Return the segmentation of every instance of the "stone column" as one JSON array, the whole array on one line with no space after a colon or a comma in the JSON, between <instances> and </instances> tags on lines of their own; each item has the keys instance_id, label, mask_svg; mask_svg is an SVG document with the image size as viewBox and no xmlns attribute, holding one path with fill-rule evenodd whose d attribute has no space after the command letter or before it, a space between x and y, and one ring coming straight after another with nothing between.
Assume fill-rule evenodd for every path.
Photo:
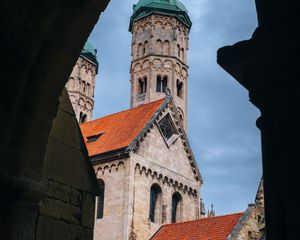
<instances>
[{"instance_id":1,"label":"stone column","mask_svg":"<svg viewBox=\"0 0 300 240\"><path fill-rule=\"evenodd\" d=\"M257 123L261 131L262 141L262 152L265 195L266 233L266 240L287 240L298 239L300 235L299 221L300 209L300 198L298 192L300 180L299 167L300 158L299 154L300 144L300 89L299 64L300 50L299 46L300 38L300 32L297 9L294 3L279 1L268 2L261 0L256 0L257 5L259 24L251 40L240 42L232 46L222 48L218 52L218 63L244 86L249 92L251 102L261 110L261 116Z\"/></svg>"}]
</instances>

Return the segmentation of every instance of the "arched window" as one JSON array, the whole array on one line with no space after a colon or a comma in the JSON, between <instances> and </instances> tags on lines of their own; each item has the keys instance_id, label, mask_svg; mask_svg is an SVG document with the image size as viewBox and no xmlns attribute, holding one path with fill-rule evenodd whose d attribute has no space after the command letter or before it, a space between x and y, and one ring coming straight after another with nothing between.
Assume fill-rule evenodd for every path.
<instances>
[{"instance_id":1,"label":"arched window","mask_svg":"<svg viewBox=\"0 0 300 240\"><path fill-rule=\"evenodd\" d=\"M90 84L88 83L87 82L86 92L89 96L90 90Z\"/></svg>"},{"instance_id":2,"label":"arched window","mask_svg":"<svg viewBox=\"0 0 300 240\"><path fill-rule=\"evenodd\" d=\"M163 54L166 55L170 55L170 45L169 41L165 41L163 45Z\"/></svg>"},{"instance_id":3,"label":"arched window","mask_svg":"<svg viewBox=\"0 0 300 240\"><path fill-rule=\"evenodd\" d=\"M157 86L156 90L157 92L161 92L161 84L162 80L160 75L158 75L157 78L157 85L155 86Z\"/></svg>"},{"instance_id":4,"label":"arched window","mask_svg":"<svg viewBox=\"0 0 300 240\"><path fill-rule=\"evenodd\" d=\"M149 50L149 44L147 40L144 45L143 54L144 55L148 54Z\"/></svg>"},{"instance_id":5,"label":"arched window","mask_svg":"<svg viewBox=\"0 0 300 240\"><path fill-rule=\"evenodd\" d=\"M161 40L157 40L156 44L156 48L157 54L163 54L163 45Z\"/></svg>"},{"instance_id":6,"label":"arched window","mask_svg":"<svg viewBox=\"0 0 300 240\"><path fill-rule=\"evenodd\" d=\"M183 62L184 60L184 56L185 58L184 52L184 48L181 48L181 58Z\"/></svg>"},{"instance_id":7,"label":"arched window","mask_svg":"<svg viewBox=\"0 0 300 240\"><path fill-rule=\"evenodd\" d=\"M183 82L182 82L177 79L177 85L176 83L177 87L177 96L181 98L183 98Z\"/></svg>"},{"instance_id":8,"label":"arched window","mask_svg":"<svg viewBox=\"0 0 300 240\"><path fill-rule=\"evenodd\" d=\"M143 56L143 45L141 42L138 46L137 54L137 58L139 58Z\"/></svg>"},{"instance_id":9,"label":"arched window","mask_svg":"<svg viewBox=\"0 0 300 240\"><path fill-rule=\"evenodd\" d=\"M175 192L172 197L172 223L175 223L180 221L181 220L182 210L182 196L177 192Z\"/></svg>"},{"instance_id":10,"label":"arched window","mask_svg":"<svg viewBox=\"0 0 300 240\"><path fill-rule=\"evenodd\" d=\"M138 83L139 85L139 95L143 94L147 92L147 77L144 77L144 79L139 79Z\"/></svg>"},{"instance_id":11,"label":"arched window","mask_svg":"<svg viewBox=\"0 0 300 240\"><path fill-rule=\"evenodd\" d=\"M86 91L86 85L85 81L82 81L82 92L85 93Z\"/></svg>"},{"instance_id":12,"label":"arched window","mask_svg":"<svg viewBox=\"0 0 300 240\"><path fill-rule=\"evenodd\" d=\"M104 199L105 189L105 185L104 181L100 179L101 180L98 180L100 191L99 196L97 198L97 219L102 219L104 214L103 215L104 211Z\"/></svg>"},{"instance_id":13,"label":"arched window","mask_svg":"<svg viewBox=\"0 0 300 240\"><path fill-rule=\"evenodd\" d=\"M168 83L168 77L166 76L164 76L163 80L159 74L157 77L157 86L156 91L159 92L165 92L166 87L167 89Z\"/></svg>"},{"instance_id":14,"label":"arched window","mask_svg":"<svg viewBox=\"0 0 300 240\"><path fill-rule=\"evenodd\" d=\"M180 54L181 50L179 45L177 45L177 54L178 58L180 58Z\"/></svg>"},{"instance_id":15,"label":"arched window","mask_svg":"<svg viewBox=\"0 0 300 240\"><path fill-rule=\"evenodd\" d=\"M79 120L79 124L85 123L87 119L87 115L81 112L80 113Z\"/></svg>"},{"instance_id":16,"label":"arched window","mask_svg":"<svg viewBox=\"0 0 300 240\"><path fill-rule=\"evenodd\" d=\"M168 77L166 76L164 76L162 83L162 92L165 92L166 87L167 89L168 83Z\"/></svg>"},{"instance_id":17,"label":"arched window","mask_svg":"<svg viewBox=\"0 0 300 240\"><path fill-rule=\"evenodd\" d=\"M157 184L153 184L150 190L150 208L149 217L151 222L160 224L161 223L162 215L162 192L161 187Z\"/></svg>"}]
</instances>

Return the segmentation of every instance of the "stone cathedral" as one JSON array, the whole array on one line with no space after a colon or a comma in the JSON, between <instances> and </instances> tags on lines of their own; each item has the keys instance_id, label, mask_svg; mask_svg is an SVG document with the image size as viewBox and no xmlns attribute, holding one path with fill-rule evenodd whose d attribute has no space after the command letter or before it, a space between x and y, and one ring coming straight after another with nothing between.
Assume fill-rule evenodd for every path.
<instances>
[{"instance_id":1,"label":"stone cathedral","mask_svg":"<svg viewBox=\"0 0 300 240\"><path fill-rule=\"evenodd\" d=\"M120 112L91 121L93 106L93 93L98 64L96 58L96 52L89 43L83 50L89 56L81 54L79 60L74 68L67 87L76 115L81 125L81 129L101 190L100 194L97 199L94 235L95 240L147 240L164 224L195 220L201 218L200 188L202 184L202 178L186 134L187 118L187 96L188 74L187 56L188 46L188 36L192 24L187 11L183 4L177 0L140 0L133 8L133 14L130 20L129 30L132 34L132 61L130 69L131 79L131 108Z\"/></svg>"}]
</instances>

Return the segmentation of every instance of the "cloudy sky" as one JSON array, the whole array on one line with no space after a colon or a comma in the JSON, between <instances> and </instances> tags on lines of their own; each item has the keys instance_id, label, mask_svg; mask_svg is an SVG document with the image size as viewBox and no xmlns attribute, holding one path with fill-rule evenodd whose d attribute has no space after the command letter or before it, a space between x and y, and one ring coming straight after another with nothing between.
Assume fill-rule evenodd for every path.
<instances>
[{"instance_id":1,"label":"cloudy sky","mask_svg":"<svg viewBox=\"0 0 300 240\"><path fill-rule=\"evenodd\" d=\"M235 1L223 0L182 0L188 10L193 24L190 36L190 45L188 61L190 66L188 106L188 135L204 181L201 193L207 209L213 202L217 215L244 211L249 203L253 202L262 172L261 167L260 138L259 132L255 125L259 112L248 100L248 93L238 83L216 64L216 50L223 46L232 44L238 41L250 38L257 24L254 1L250 0ZM130 80L129 69L130 65L131 35L128 31L129 20L132 13L132 6L138 0L112 0L90 37L90 42L98 49L100 66L100 70L97 80L96 86L94 119L103 116L129 108Z\"/></svg>"}]
</instances>

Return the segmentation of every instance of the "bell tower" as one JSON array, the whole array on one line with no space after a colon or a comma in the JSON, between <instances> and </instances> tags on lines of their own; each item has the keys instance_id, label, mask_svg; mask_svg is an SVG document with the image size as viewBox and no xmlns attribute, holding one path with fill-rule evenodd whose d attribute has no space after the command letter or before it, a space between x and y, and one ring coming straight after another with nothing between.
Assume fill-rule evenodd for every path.
<instances>
[{"instance_id":1,"label":"bell tower","mask_svg":"<svg viewBox=\"0 0 300 240\"><path fill-rule=\"evenodd\" d=\"M86 42L84 47L80 54L75 66L74 67L68 81L66 85L70 99L79 124L92 120L94 105L94 93L96 78L98 71L97 50L88 42Z\"/></svg>"},{"instance_id":2,"label":"bell tower","mask_svg":"<svg viewBox=\"0 0 300 240\"><path fill-rule=\"evenodd\" d=\"M140 0L137 4L133 6L133 14L130 21L129 31L132 33L132 59L130 71L131 77L131 108L160 99L165 96L165 89L169 88L180 113L180 117L186 130L187 120L188 69L187 56L190 29L192 24L185 6L178 0Z\"/></svg>"}]
</instances>

